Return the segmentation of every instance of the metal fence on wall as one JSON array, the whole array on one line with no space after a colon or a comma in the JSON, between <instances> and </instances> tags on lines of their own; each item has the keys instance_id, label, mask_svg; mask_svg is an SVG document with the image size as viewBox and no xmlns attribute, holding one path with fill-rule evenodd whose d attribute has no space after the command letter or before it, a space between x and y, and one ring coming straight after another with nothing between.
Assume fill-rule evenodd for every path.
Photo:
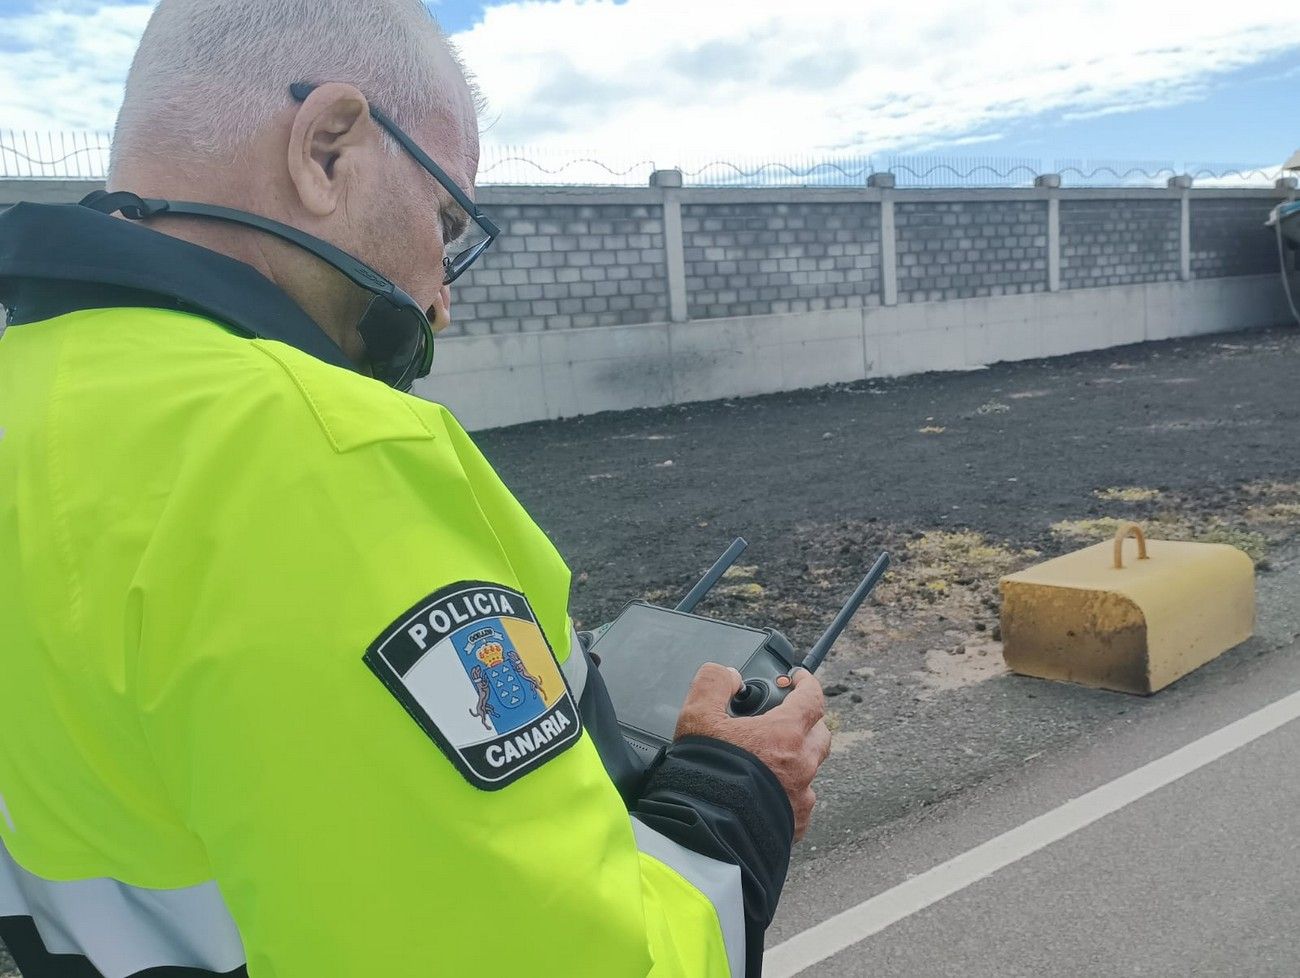
<instances>
[{"instance_id":1,"label":"metal fence on wall","mask_svg":"<svg viewBox=\"0 0 1300 978\"><path fill-rule=\"evenodd\" d=\"M777 156L675 154L661 157L575 150L569 147L484 145L478 173L479 185L645 186L656 169L680 168L686 185L716 187L862 187L873 173L892 172L899 187L1028 187L1040 173L1059 173L1065 186L1163 186L1170 176L1187 174L1200 186L1270 187L1283 174L1279 166L1248 163L1209 163L1190 161L901 154L874 155L795 153ZM0 179L103 179L107 172L111 134L103 131L37 131L0 129Z\"/></svg>"},{"instance_id":2,"label":"metal fence on wall","mask_svg":"<svg viewBox=\"0 0 1300 978\"><path fill-rule=\"evenodd\" d=\"M874 155L794 153L782 157L731 155L723 157L677 154L669 157L627 156L542 147L485 146L479 168L479 183L506 185L599 185L644 186L655 169L680 168L686 186L733 187L805 186L818 187L863 186L873 173L892 172L899 187L1029 187L1040 173L1059 173L1066 186L1164 186L1171 176L1188 174L1200 185L1268 187L1284 174L1279 166L1247 163L1210 163L1193 161L904 154Z\"/></svg>"},{"instance_id":3,"label":"metal fence on wall","mask_svg":"<svg viewBox=\"0 0 1300 978\"><path fill-rule=\"evenodd\" d=\"M0 129L0 178L67 179L102 179L107 174L111 134L105 131L44 131Z\"/></svg>"}]
</instances>

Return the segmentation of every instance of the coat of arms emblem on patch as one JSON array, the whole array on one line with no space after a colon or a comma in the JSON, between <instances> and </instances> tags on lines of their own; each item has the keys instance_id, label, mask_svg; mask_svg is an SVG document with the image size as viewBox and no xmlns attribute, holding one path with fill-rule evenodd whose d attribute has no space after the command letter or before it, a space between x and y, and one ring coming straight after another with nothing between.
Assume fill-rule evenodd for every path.
<instances>
[{"instance_id":1,"label":"coat of arms emblem on patch","mask_svg":"<svg viewBox=\"0 0 1300 978\"><path fill-rule=\"evenodd\" d=\"M366 652L364 660L470 782L485 790L499 789L570 747L581 735L580 714L551 649L523 593L499 585L469 582L446 587L427 597L385 630Z\"/></svg>"}]
</instances>

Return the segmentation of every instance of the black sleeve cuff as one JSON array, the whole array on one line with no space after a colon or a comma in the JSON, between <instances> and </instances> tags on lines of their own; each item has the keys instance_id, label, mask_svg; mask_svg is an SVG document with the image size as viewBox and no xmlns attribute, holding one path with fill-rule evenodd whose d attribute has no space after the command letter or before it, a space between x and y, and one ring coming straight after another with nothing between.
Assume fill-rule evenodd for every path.
<instances>
[{"instance_id":1,"label":"black sleeve cuff","mask_svg":"<svg viewBox=\"0 0 1300 978\"><path fill-rule=\"evenodd\" d=\"M727 742L692 735L674 743L651 773L634 810L643 823L695 852L738 866L742 876L747 945L747 978L757 978L761 973L764 934L774 915L787 872L794 833L793 813L786 795L775 775L752 754Z\"/></svg>"}]
</instances>

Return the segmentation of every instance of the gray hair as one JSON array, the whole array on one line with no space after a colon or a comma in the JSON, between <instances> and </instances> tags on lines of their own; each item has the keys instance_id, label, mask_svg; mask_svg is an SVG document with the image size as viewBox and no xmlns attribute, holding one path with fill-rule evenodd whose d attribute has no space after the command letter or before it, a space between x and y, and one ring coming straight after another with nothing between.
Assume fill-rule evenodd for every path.
<instances>
[{"instance_id":1,"label":"gray hair","mask_svg":"<svg viewBox=\"0 0 1300 978\"><path fill-rule=\"evenodd\" d=\"M459 93L452 88L456 75L465 75L460 59L421 0L161 0L149 21L131 66L114 136L112 169L124 158L161 151L203 157L234 157L274 114L289 105L288 85L296 81L352 83L405 128L436 113L457 121L465 116ZM469 81L476 109L482 99Z\"/></svg>"}]
</instances>

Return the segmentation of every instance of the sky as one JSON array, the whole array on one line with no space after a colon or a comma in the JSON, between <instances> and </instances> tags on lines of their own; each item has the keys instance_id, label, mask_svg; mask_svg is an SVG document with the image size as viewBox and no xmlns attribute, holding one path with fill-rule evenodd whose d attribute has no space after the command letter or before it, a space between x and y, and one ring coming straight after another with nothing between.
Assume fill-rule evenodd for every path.
<instances>
[{"instance_id":1,"label":"sky","mask_svg":"<svg viewBox=\"0 0 1300 978\"><path fill-rule=\"evenodd\" d=\"M1108 160L1275 166L1300 145L1295 96L1300 85L1300 19L1272 5L1114 0L660 0L439 0L428 6L457 43L488 99L482 124L484 144L533 146L616 161L644 157L666 166L713 158L757 159L928 153L975 157ZM142 0L0 0L0 135L6 129L108 129L114 118L131 53L153 4Z\"/></svg>"}]
</instances>

